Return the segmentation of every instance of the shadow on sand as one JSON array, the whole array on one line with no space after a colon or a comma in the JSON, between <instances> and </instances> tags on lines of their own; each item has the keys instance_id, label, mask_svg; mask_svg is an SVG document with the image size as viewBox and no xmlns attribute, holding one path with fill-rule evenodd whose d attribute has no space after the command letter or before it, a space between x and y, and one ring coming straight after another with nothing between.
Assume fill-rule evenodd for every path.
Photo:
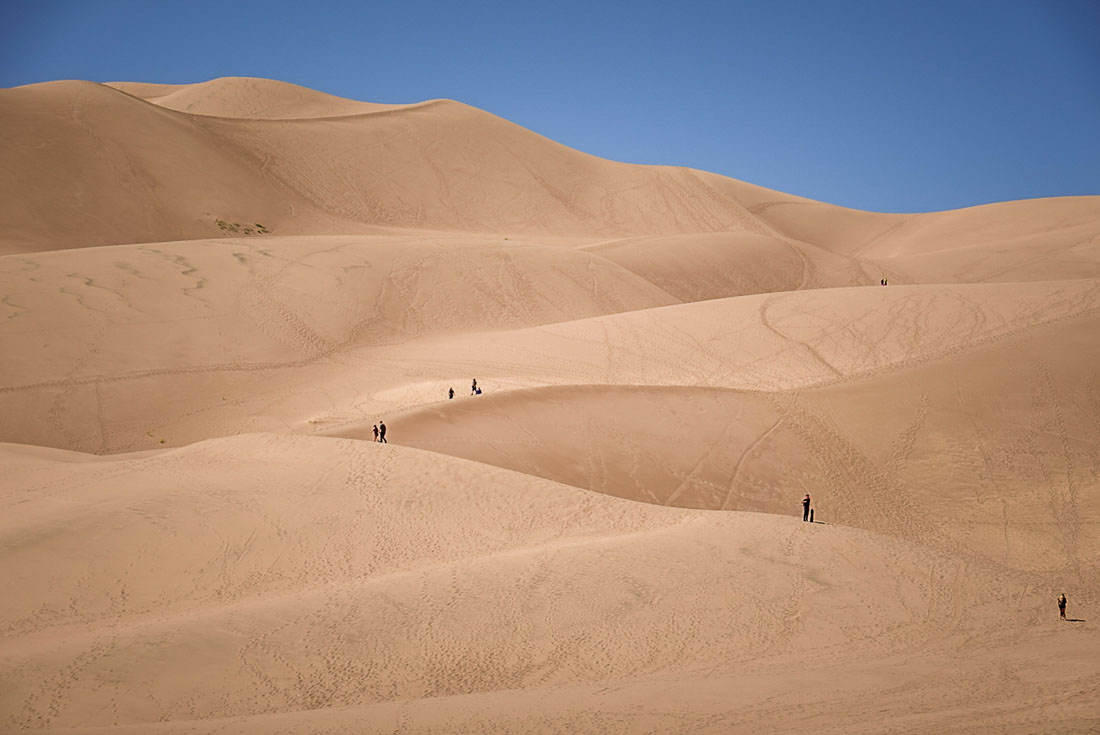
<instances>
[{"instance_id":1,"label":"shadow on sand","mask_svg":"<svg viewBox=\"0 0 1100 735\"><path fill-rule=\"evenodd\" d=\"M1086 622L1086 620L1084 619L1069 618L1065 619L1065 622Z\"/></svg>"}]
</instances>

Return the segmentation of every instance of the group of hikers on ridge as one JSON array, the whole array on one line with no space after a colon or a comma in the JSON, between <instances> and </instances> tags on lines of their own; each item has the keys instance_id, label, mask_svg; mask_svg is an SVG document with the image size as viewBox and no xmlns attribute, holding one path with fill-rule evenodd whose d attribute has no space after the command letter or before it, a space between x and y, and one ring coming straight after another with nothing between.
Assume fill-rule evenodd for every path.
<instances>
[{"instance_id":1,"label":"group of hikers on ridge","mask_svg":"<svg viewBox=\"0 0 1100 735\"><path fill-rule=\"evenodd\" d=\"M387 432L387 428L384 421L381 421L373 426L373 441L380 443L388 443L386 436ZM471 388L471 395L481 395L482 391L475 377L472 381ZM448 399L453 399L455 394L453 387L448 389Z\"/></svg>"},{"instance_id":2,"label":"group of hikers on ridge","mask_svg":"<svg viewBox=\"0 0 1100 735\"><path fill-rule=\"evenodd\" d=\"M476 378L473 378L471 386L471 395L482 395L482 389L478 385ZM451 388L448 389L448 399L450 400L454 398L455 392L452 386Z\"/></svg>"},{"instance_id":3,"label":"group of hikers on ridge","mask_svg":"<svg viewBox=\"0 0 1100 735\"><path fill-rule=\"evenodd\" d=\"M386 438L387 428L383 420L378 423L379 424L374 425L373 430L374 442L388 443Z\"/></svg>"}]
</instances>

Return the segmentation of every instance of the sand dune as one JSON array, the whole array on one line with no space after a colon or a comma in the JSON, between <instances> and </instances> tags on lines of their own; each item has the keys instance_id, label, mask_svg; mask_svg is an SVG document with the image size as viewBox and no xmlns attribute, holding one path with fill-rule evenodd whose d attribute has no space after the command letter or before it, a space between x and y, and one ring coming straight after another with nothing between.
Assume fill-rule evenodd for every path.
<instances>
[{"instance_id":1,"label":"sand dune","mask_svg":"<svg viewBox=\"0 0 1100 735\"><path fill-rule=\"evenodd\" d=\"M260 435L208 442L115 467L64 465L71 491L43 487L5 514L7 576L34 594L5 603L4 628L29 634L6 654L7 671L55 671L38 690L30 679L4 692L5 706L30 726L113 725L135 719L201 720L285 710L316 710L519 690L584 699L583 687L629 685L632 699L685 679L713 682L757 671L766 675L764 686L711 702L694 716L717 715L732 702L758 700L781 669L797 667L805 677L860 670L868 656L935 666L977 636L1024 657L1040 658L1037 641L1017 650L1006 628L1034 626L1049 601L1015 577L881 535L838 527L809 526L789 517L754 514L709 514L641 505L412 450L345 441ZM157 672L144 703L125 696L146 670ZM463 716L485 721L487 711L469 703L451 703ZM219 681L216 689L177 672L200 669ZM976 667L960 680L976 692L986 692ZM1096 682L1096 664L1065 651ZM234 466L237 487L224 487L226 466ZM50 570L49 578L32 574L30 559ZM62 697L51 689L52 676L66 679ZM92 540L105 525L116 530L108 540ZM515 702L491 706L515 717ZM407 711L404 727L415 727L421 716Z\"/></svg>"},{"instance_id":2,"label":"sand dune","mask_svg":"<svg viewBox=\"0 0 1100 735\"><path fill-rule=\"evenodd\" d=\"M1100 197L1066 197L908 215L861 212L803 199L701 171L614 163L567 148L490 114L450 100L379 106L268 80L229 78L187 85L66 81L0 91L0 358L0 575L14 592L0 597L0 732L757 733L1087 733L1100 723L1100 585ZM809 492L819 523L801 523L799 499ZM1053 598L1065 591L1073 622L1059 622ZM384 418L390 443L368 441Z\"/></svg>"},{"instance_id":3,"label":"sand dune","mask_svg":"<svg viewBox=\"0 0 1100 735\"><path fill-rule=\"evenodd\" d=\"M390 105L356 101L338 97L284 82L257 78L225 77L202 83L177 85L124 82L110 83L106 85L161 107L195 115L257 119L286 119L332 117L401 109L408 105Z\"/></svg>"},{"instance_id":4,"label":"sand dune","mask_svg":"<svg viewBox=\"0 0 1100 735\"><path fill-rule=\"evenodd\" d=\"M1100 515L1084 499L1100 492L1098 403L1094 366L1100 363L1097 315L1058 323L940 359L875 373L874 377L785 392L749 391L717 388L586 385L528 389L418 409L392 417L394 442L470 459L641 502L696 508L791 514L803 492L814 495L821 520L890 534L946 551L965 547L968 553L1014 568L1060 573L1095 573L1100 553ZM368 438L370 425L336 430L342 436Z\"/></svg>"}]
</instances>

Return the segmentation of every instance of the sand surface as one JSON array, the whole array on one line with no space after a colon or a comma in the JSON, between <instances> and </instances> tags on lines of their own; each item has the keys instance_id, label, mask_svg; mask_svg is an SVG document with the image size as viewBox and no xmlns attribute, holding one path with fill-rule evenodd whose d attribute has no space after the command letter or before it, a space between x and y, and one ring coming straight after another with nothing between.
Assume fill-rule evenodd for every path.
<instances>
[{"instance_id":1,"label":"sand surface","mask_svg":"<svg viewBox=\"0 0 1100 735\"><path fill-rule=\"evenodd\" d=\"M623 164L588 156L457 101L365 104L270 80L231 78L190 85L62 81L0 91L0 595L0 731L75 733L1086 733L1100 730L1100 196L1066 197L912 215L860 213L696 170ZM802 523L800 499L810 492L818 523ZM1067 593L1070 621L1059 621L1055 597ZM372 441L378 421L388 424L388 444Z\"/></svg>"}]
</instances>

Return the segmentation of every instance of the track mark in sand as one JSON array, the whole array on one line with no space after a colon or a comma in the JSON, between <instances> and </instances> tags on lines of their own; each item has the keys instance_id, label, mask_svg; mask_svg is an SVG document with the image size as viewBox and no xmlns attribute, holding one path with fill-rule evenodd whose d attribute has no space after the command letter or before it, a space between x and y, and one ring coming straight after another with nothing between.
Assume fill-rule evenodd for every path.
<instances>
[{"instance_id":1,"label":"track mark in sand","mask_svg":"<svg viewBox=\"0 0 1100 735\"><path fill-rule=\"evenodd\" d=\"M794 244L794 242L802 243L803 241L794 241L787 239L781 239L781 241L797 256L801 263L801 277L798 285L794 290L805 290L809 281L814 268L810 261L800 247Z\"/></svg>"},{"instance_id":2,"label":"track mark in sand","mask_svg":"<svg viewBox=\"0 0 1100 735\"><path fill-rule=\"evenodd\" d=\"M917 436L923 427L927 417L931 410L931 402L927 394L922 394L913 423L904 429L894 440L889 457L886 462L886 470L895 474L901 470L915 447Z\"/></svg>"},{"instance_id":3,"label":"track mark in sand","mask_svg":"<svg viewBox=\"0 0 1100 735\"><path fill-rule=\"evenodd\" d=\"M762 443L766 441L782 424L782 418L777 418L775 422L766 430L743 452L736 465L731 477L725 499L720 506L719 510L728 510L728 506L737 487L740 475L748 459Z\"/></svg>"},{"instance_id":4,"label":"track mark in sand","mask_svg":"<svg viewBox=\"0 0 1100 735\"><path fill-rule=\"evenodd\" d=\"M770 321L767 315L767 311L774 301L775 296L770 296L762 301L759 311L759 317L760 321L763 326L786 342L799 346L806 350L815 360L821 364L838 378L843 379L848 376L846 376L829 362L814 348L808 344L795 339L779 331Z\"/></svg>"},{"instance_id":5,"label":"track mark in sand","mask_svg":"<svg viewBox=\"0 0 1100 735\"><path fill-rule=\"evenodd\" d=\"M102 454L106 453L110 443L107 424L104 418L105 406L101 381L95 381L96 415L96 420L100 437L99 445L96 454Z\"/></svg>"},{"instance_id":6,"label":"track mark in sand","mask_svg":"<svg viewBox=\"0 0 1100 735\"><path fill-rule=\"evenodd\" d=\"M845 524L874 530L880 533L891 533L911 542L923 545L933 545L941 550L967 557L967 552L955 541L943 533L928 520L929 515L920 508L891 475L861 452L855 444L827 422L809 410L798 393L771 395L772 403L786 426L799 438L828 488L828 495L837 511L850 513L849 517L840 519Z\"/></svg>"},{"instance_id":7,"label":"track mark in sand","mask_svg":"<svg viewBox=\"0 0 1100 735\"><path fill-rule=\"evenodd\" d=\"M1077 550L1080 548L1080 516L1078 508L1078 490L1074 474L1074 463L1063 412L1059 403L1059 397L1048 367L1044 362L1040 362L1038 367L1039 371L1039 402L1050 409L1052 421L1056 430L1060 448L1065 465L1065 483L1056 483L1061 486L1060 490L1055 490L1055 483L1051 483L1051 506L1059 525L1066 533L1065 548L1070 564L1079 578L1083 572Z\"/></svg>"},{"instance_id":8,"label":"track mark in sand","mask_svg":"<svg viewBox=\"0 0 1100 735\"><path fill-rule=\"evenodd\" d=\"M1100 305L1083 307L1076 311L1072 311L1045 319L1039 318L1018 324L1004 331L973 338L968 341L938 349L930 349L917 355L863 370L855 370L847 374L838 373L836 376L818 381L804 383L800 388L825 388L848 382L868 379L948 359L1025 336L1043 329L1055 327L1079 319L1086 319L1100 316ZM785 339L790 338L775 332Z\"/></svg>"},{"instance_id":9,"label":"track mark in sand","mask_svg":"<svg viewBox=\"0 0 1100 735\"><path fill-rule=\"evenodd\" d=\"M859 256L873 244L881 239L890 235L919 217L921 215L910 215L888 226L876 234L872 236L856 248L852 254L855 258Z\"/></svg>"}]
</instances>

